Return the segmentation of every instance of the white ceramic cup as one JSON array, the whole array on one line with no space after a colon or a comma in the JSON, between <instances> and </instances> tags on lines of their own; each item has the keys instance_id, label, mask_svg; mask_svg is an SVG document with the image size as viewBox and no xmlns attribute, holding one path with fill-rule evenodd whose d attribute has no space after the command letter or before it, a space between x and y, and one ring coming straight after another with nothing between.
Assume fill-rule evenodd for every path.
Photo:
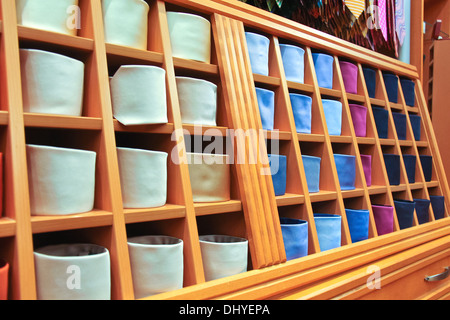
<instances>
[{"instance_id":1,"label":"white ceramic cup","mask_svg":"<svg viewBox=\"0 0 450 320\"><path fill-rule=\"evenodd\" d=\"M205 280L208 281L217 279L242 273L247 271L248 257L248 240L243 238L236 237L225 235L203 235L199 237L205 276Z\"/></svg>"},{"instance_id":2,"label":"white ceramic cup","mask_svg":"<svg viewBox=\"0 0 450 320\"><path fill-rule=\"evenodd\" d=\"M168 122L167 111L166 83L165 81L166 73L164 69L155 66L141 65L122 65L110 80L113 113L115 118L121 123L125 125L159 124Z\"/></svg>"},{"instance_id":3,"label":"white ceramic cup","mask_svg":"<svg viewBox=\"0 0 450 320\"><path fill-rule=\"evenodd\" d=\"M71 35L77 35L78 22L81 18L77 7L79 2L78 0L16 0L16 7L17 23L24 26Z\"/></svg>"},{"instance_id":4,"label":"white ceramic cup","mask_svg":"<svg viewBox=\"0 0 450 320\"><path fill-rule=\"evenodd\" d=\"M20 49L21 78L23 105L24 112L52 114L75 116L81 116L83 103L84 77L85 66L83 62L63 55L51 52L33 49Z\"/></svg>"},{"instance_id":5,"label":"white ceramic cup","mask_svg":"<svg viewBox=\"0 0 450 320\"><path fill-rule=\"evenodd\" d=\"M194 202L207 202L226 201L230 200L230 169L228 159L228 155L218 154L194 153L187 153L188 165L193 198Z\"/></svg>"},{"instance_id":6,"label":"white ceramic cup","mask_svg":"<svg viewBox=\"0 0 450 320\"><path fill-rule=\"evenodd\" d=\"M163 152L130 148L117 147L117 149L122 195L123 204L124 208L145 208L162 206L166 203L167 195L167 162L168 154Z\"/></svg>"},{"instance_id":7,"label":"white ceramic cup","mask_svg":"<svg viewBox=\"0 0 450 320\"><path fill-rule=\"evenodd\" d=\"M172 49L172 53L174 57L188 59L208 63L210 63L211 57L211 23L206 19L198 15L180 12L173 12L169 11L167 14L167 18Z\"/></svg>"},{"instance_id":8,"label":"white ceramic cup","mask_svg":"<svg viewBox=\"0 0 450 320\"><path fill-rule=\"evenodd\" d=\"M74 244L63 244L46 246L35 250L34 254L37 297L38 300L111 300L111 282L110 259L109 251L105 248L94 244L76 243Z\"/></svg>"},{"instance_id":9,"label":"white ceramic cup","mask_svg":"<svg viewBox=\"0 0 450 320\"><path fill-rule=\"evenodd\" d=\"M92 151L28 144L26 147L27 155L28 175L30 198L30 207L32 215L63 215L81 213L91 211L94 205L96 153Z\"/></svg>"},{"instance_id":10,"label":"white ceramic cup","mask_svg":"<svg viewBox=\"0 0 450 320\"><path fill-rule=\"evenodd\" d=\"M214 83L201 79L186 77L176 77L176 78L182 123L211 126L216 126L217 98L217 87Z\"/></svg>"},{"instance_id":11,"label":"white ceramic cup","mask_svg":"<svg viewBox=\"0 0 450 320\"><path fill-rule=\"evenodd\" d=\"M172 237L161 235L155 235L153 236L142 236L132 237L128 239L128 245L130 257L135 298L138 299L157 294L183 288L183 272L184 268L183 261L183 240Z\"/></svg>"},{"instance_id":12,"label":"white ceramic cup","mask_svg":"<svg viewBox=\"0 0 450 320\"><path fill-rule=\"evenodd\" d=\"M148 22L149 5L144 0L102 0L102 7L104 27L105 37L105 42L120 45L127 46L139 49L146 50L147 48Z\"/></svg>"}]
</instances>

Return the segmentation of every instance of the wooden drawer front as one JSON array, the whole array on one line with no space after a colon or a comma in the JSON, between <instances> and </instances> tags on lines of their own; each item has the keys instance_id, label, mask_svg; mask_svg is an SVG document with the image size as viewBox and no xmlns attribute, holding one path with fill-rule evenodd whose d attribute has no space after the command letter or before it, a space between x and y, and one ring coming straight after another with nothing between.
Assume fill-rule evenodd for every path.
<instances>
[{"instance_id":1,"label":"wooden drawer front","mask_svg":"<svg viewBox=\"0 0 450 320\"><path fill-rule=\"evenodd\" d=\"M446 267L450 267L450 250L446 250L423 259L389 274L382 276L380 289L374 289L369 293L359 298L361 299L384 300L391 300L436 299L443 297L450 292L450 276L442 280L429 282L424 280L427 277L443 273Z\"/></svg>"}]
</instances>

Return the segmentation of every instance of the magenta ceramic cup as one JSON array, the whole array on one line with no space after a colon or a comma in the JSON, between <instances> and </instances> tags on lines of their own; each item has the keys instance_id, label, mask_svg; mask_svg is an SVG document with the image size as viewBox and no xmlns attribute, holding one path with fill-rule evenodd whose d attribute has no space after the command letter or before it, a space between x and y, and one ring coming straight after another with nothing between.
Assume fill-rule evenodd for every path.
<instances>
[{"instance_id":1,"label":"magenta ceramic cup","mask_svg":"<svg viewBox=\"0 0 450 320\"><path fill-rule=\"evenodd\" d=\"M365 155L361 154L360 156L366 181L367 186L371 186L372 184L371 176L372 158L370 155Z\"/></svg>"},{"instance_id":2,"label":"magenta ceramic cup","mask_svg":"<svg viewBox=\"0 0 450 320\"><path fill-rule=\"evenodd\" d=\"M367 108L364 106L356 104L349 104L350 111L352 116L352 120L355 132L356 137L366 137L367 133L367 120L366 122L367 116Z\"/></svg>"},{"instance_id":3,"label":"magenta ceramic cup","mask_svg":"<svg viewBox=\"0 0 450 320\"><path fill-rule=\"evenodd\" d=\"M372 205L372 208L375 221L378 235L382 235L387 234L393 232L393 217L394 210L392 206L380 205Z\"/></svg>"},{"instance_id":4,"label":"magenta ceramic cup","mask_svg":"<svg viewBox=\"0 0 450 320\"><path fill-rule=\"evenodd\" d=\"M340 61L339 63L344 83L344 86L346 90L346 92L356 94L357 92L358 67L354 64L349 62L344 61Z\"/></svg>"}]
</instances>

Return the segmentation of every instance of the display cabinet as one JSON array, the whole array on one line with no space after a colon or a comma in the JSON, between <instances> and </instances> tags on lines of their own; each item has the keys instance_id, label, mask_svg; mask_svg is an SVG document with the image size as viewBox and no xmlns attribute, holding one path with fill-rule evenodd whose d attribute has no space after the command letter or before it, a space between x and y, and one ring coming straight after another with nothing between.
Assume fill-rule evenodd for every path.
<instances>
[{"instance_id":1,"label":"display cabinet","mask_svg":"<svg viewBox=\"0 0 450 320\"><path fill-rule=\"evenodd\" d=\"M237 1L209 1L149 0L147 49L106 43L101 0L79 0L81 26L75 36L18 25L14 1L1 0L1 9L1 146L4 162L4 192L3 215L0 221L0 254L10 265L8 299L37 299L34 251L40 247L54 244L88 242L108 248L111 261L111 299L135 299L130 258L127 239L134 236L165 235L183 240L183 288L149 296L144 299L237 299L358 298L406 297L396 291L408 279L419 282L417 291L406 298L435 298L448 295L449 286L443 281L431 287L423 285L420 272L438 273L448 266L449 216L447 208L439 219L430 205L426 223L420 223L416 212L409 228L401 229L394 209L391 233L379 235L373 204L394 207L394 200L428 199L432 196L444 196L446 208L450 205L448 185L416 68L259 10ZM31 214L26 144L38 144L94 151L97 155L93 210L85 213L55 216ZM19 49L38 49L70 56L85 63L82 116L24 113ZM167 123L126 126L114 117L111 95L110 79L122 65L155 66L164 69L167 107ZM164 205L152 208L123 208L117 146L167 152L167 200ZM195 202L194 196L187 158L188 153L209 153L226 153L230 158L229 200L209 202ZM200 237L213 234L238 237L248 240L248 271L214 280L206 280ZM210 61L204 62L174 56L167 12L180 12L200 16L210 23ZM183 123L176 77L191 77L208 81L217 85L217 109L216 126ZM307 256L287 259L281 217L306 221L308 226ZM253 73L246 32L256 33L268 39L268 75ZM287 80L281 48L284 43L304 49L304 83ZM339 247L323 250L315 217L317 213L339 216ZM309 97L311 102L311 133L298 133L290 93ZM256 88L271 90L274 98L273 129L263 129ZM347 213L348 209L368 211L367 240L353 241ZM286 157L286 192L276 196L269 159L274 154ZM317 52L331 56L332 87L320 87L314 57ZM335 154L349 156L354 160L354 187L343 189ZM329 134L330 126L324 106L326 100L336 101L342 106L340 135ZM355 104L367 108L366 136L356 136L351 108ZM356 64L357 91L348 94L341 66L342 60ZM319 191L310 190L306 156L320 158ZM390 102L383 76L387 71L397 76L398 102ZM385 154L397 155L399 159L399 183L391 185ZM373 107L387 111L387 136L380 139ZM405 78L415 83L414 105L407 105L401 82ZM369 266L376 266L381 273L381 290L372 290L367 281L373 274ZM410 155L416 159L414 181L409 179L403 155ZM404 114L406 139L399 138L394 114ZM375 92L369 94L364 71L367 67L374 71ZM420 115L420 139L416 140L410 115ZM361 155L370 155L372 163L370 184ZM432 156L431 167L423 168L420 156ZM212 142L223 149L212 149Z\"/></svg>"}]
</instances>

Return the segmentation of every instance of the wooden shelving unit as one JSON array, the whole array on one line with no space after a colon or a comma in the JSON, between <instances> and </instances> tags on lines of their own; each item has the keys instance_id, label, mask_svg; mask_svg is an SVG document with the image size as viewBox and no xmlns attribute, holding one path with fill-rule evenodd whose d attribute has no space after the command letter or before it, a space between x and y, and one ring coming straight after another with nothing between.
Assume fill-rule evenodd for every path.
<instances>
[{"instance_id":1,"label":"wooden shelving unit","mask_svg":"<svg viewBox=\"0 0 450 320\"><path fill-rule=\"evenodd\" d=\"M416 67L383 56L232 0L150 0L148 50L140 50L104 43L101 0L81 0L82 26L77 37L17 26L14 1L1 0L1 67L0 150L4 155L5 191L3 216L0 220L0 254L11 263L9 299L36 299L33 251L38 246L69 241L87 241L107 247L111 254L112 299L134 299L127 240L130 235L165 234L184 240L184 289L148 297L152 299L210 299L315 298L354 297L369 294L363 286L366 277L354 273L370 264L399 255L398 259L381 265L391 272L405 266L405 257L421 248L429 248L429 254L415 255L417 259L430 256L450 242L450 220L448 210L444 219L436 221L430 208L430 222L419 226L416 217L414 227L401 231L396 220L393 234L378 237L371 207L372 203L393 205L393 198L409 199L439 195L446 195L446 206L450 208L450 194ZM232 165L231 201L203 204L193 202L187 163L168 164L168 203L161 208L123 209L116 150L116 146L131 146L174 153L182 157L187 137L181 133L183 128L193 136L209 136L208 128L182 124L175 79L179 75L188 75L217 83L219 93L217 127L211 127L222 134L214 137L228 141L227 129L256 129L256 137L233 137L234 154L242 152L255 162ZM57 217L32 217L30 213L25 147L26 143L44 143L97 151L95 209L89 213ZM37 48L69 55L86 63L86 77L83 115L79 117L27 114L22 111L19 48ZM108 77L122 64L156 65L165 69L169 124L125 127L113 119ZM207 233L219 233L243 237L249 239L249 272L205 283L198 236ZM167 10L200 14L212 23L212 61L208 64L172 57L166 14ZM434 155L433 181L426 183L419 163L416 184L409 184L403 162L400 186L389 185L383 158L383 152ZM286 262L279 217L299 218L309 221L309 253L307 257ZM342 247L326 252L320 252L313 215L316 211L342 215ZM247 29L270 37L270 77L251 73L244 33ZM286 81L279 48L279 43L292 43L305 48L305 84ZM398 104L389 103L381 72L387 70L416 81L416 107L407 107L400 89ZM275 144L288 160L287 193L283 196L275 196L270 175L261 175L261 169L268 169L267 155ZM297 134L289 98L289 92L299 92L312 96L312 134ZM254 86L269 88L276 94L275 130L263 133ZM345 208L368 209L370 213L369 240L352 244L345 214ZM333 153L356 155L356 190L340 191ZM311 55L316 49L334 55L334 89L319 88ZM414 113L422 115L422 140L416 142L408 120L408 140L398 141L392 116L393 110L407 114ZM343 104L342 136L328 136L322 105L322 97L338 100ZM301 155L316 155L322 157L320 193L308 193ZM344 58L358 63L358 94L345 93L338 61ZM355 101L368 107L367 137L356 138L348 104ZM381 106L389 111L389 139L378 139L371 106ZM377 91L375 99L369 98L362 71L363 65L377 69ZM359 154L371 154L373 159L373 185L367 187Z\"/></svg>"}]
</instances>

